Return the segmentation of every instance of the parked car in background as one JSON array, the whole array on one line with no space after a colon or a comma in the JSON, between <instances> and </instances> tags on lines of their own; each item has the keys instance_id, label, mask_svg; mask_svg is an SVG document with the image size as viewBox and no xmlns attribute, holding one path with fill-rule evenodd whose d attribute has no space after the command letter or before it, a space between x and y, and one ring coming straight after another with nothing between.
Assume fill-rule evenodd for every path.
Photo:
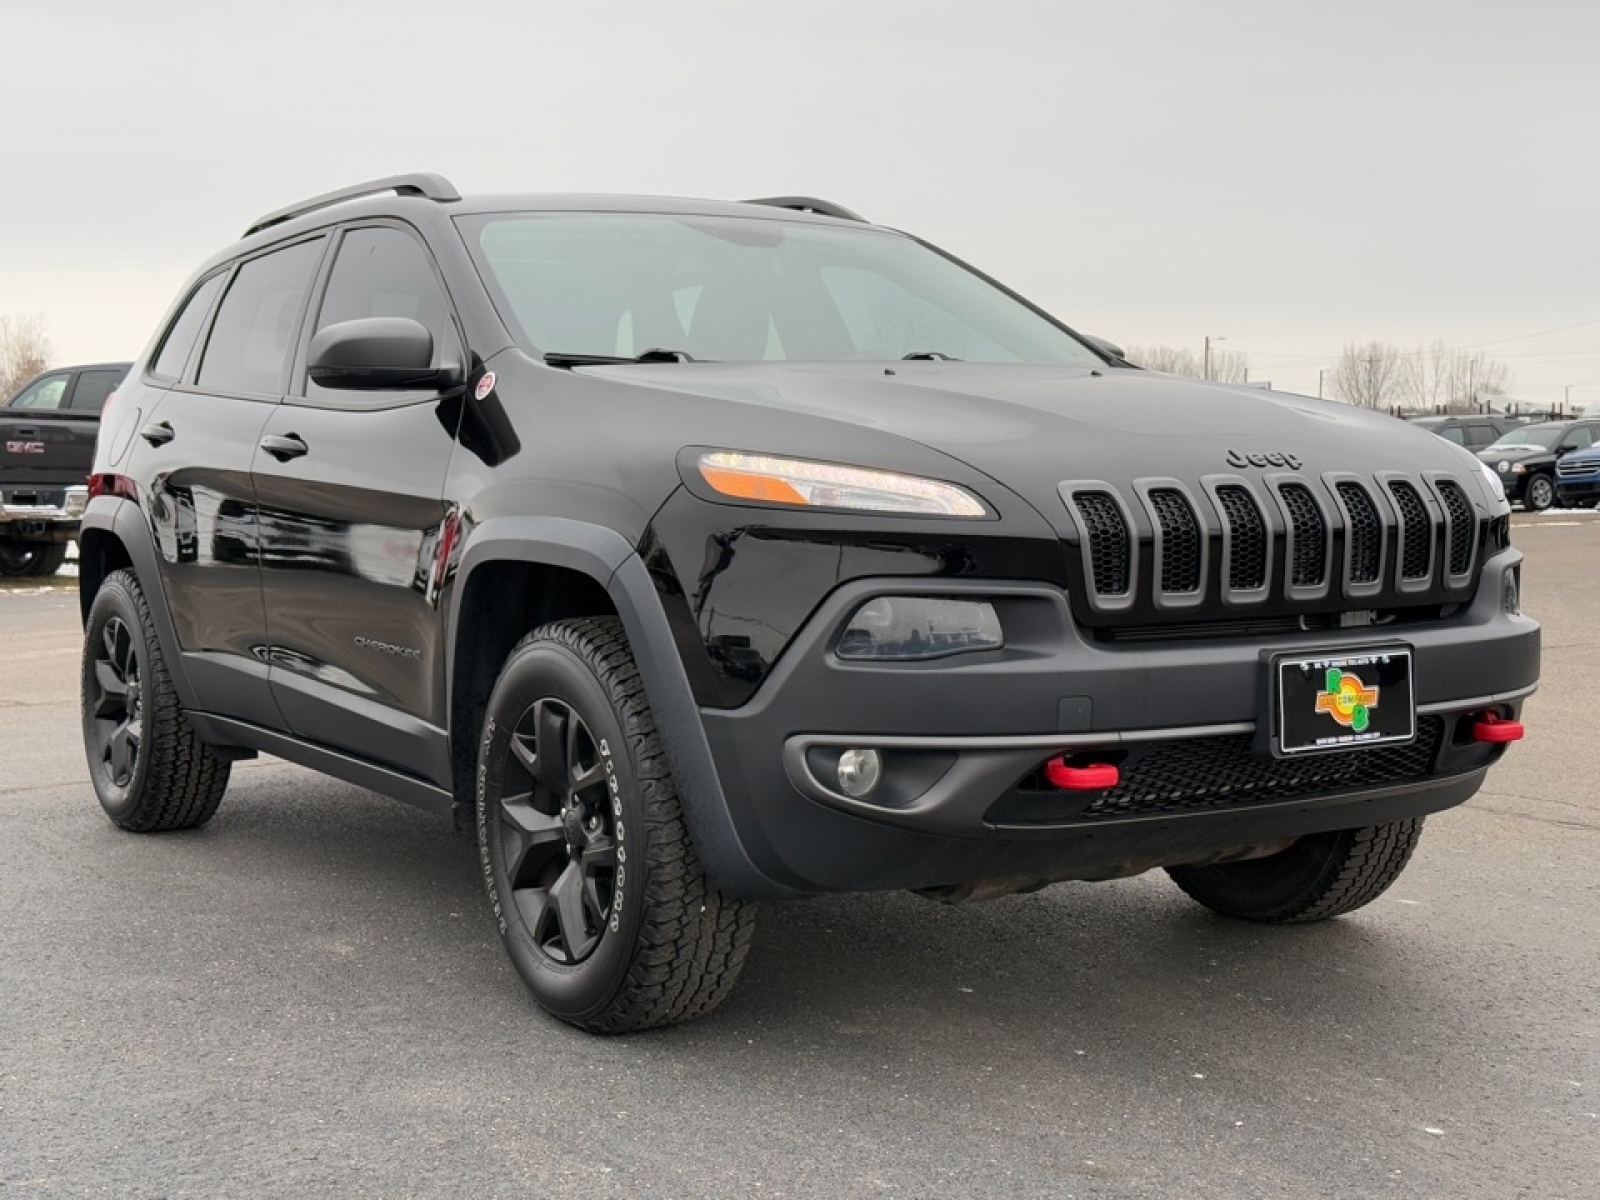
<instances>
[{"instance_id":1,"label":"parked car in background","mask_svg":"<svg viewBox=\"0 0 1600 1200\"><path fill-rule=\"evenodd\" d=\"M1559 459L1576 450L1586 449L1600 439L1600 420L1586 420L1543 422L1512 431L1477 453L1477 457L1497 473L1511 503L1520 503L1530 511L1543 511L1556 502L1556 466Z\"/></svg>"},{"instance_id":2,"label":"parked car in background","mask_svg":"<svg viewBox=\"0 0 1600 1200\"><path fill-rule=\"evenodd\" d=\"M1572 452L1559 460L1556 466L1556 480L1557 503L1567 507L1588 507L1600 502L1600 445L1590 449Z\"/></svg>"},{"instance_id":3,"label":"parked car in background","mask_svg":"<svg viewBox=\"0 0 1600 1200\"><path fill-rule=\"evenodd\" d=\"M65 558L68 544L76 537L87 497L86 481L92 461L102 407L133 365L125 362L89 364L50 370L32 379L0 407L0 576L53 575Z\"/></svg>"},{"instance_id":4,"label":"parked car in background","mask_svg":"<svg viewBox=\"0 0 1600 1200\"><path fill-rule=\"evenodd\" d=\"M1484 414L1427 416L1406 418L1410 423L1473 451L1484 448L1506 435L1524 426L1528 422L1523 418Z\"/></svg>"}]
</instances>

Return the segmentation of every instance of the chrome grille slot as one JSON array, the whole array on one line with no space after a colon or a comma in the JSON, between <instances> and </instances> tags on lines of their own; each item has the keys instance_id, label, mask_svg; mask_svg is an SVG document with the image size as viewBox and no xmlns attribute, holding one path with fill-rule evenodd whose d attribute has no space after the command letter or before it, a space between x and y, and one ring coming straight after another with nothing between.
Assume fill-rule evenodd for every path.
<instances>
[{"instance_id":1,"label":"chrome grille slot","mask_svg":"<svg viewBox=\"0 0 1600 1200\"><path fill-rule=\"evenodd\" d=\"M1308 487L1298 483L1287 483L1280 488L1280 493L1289 517L1291 550L1290 581L1294 588L1316 588L1326 584L1328 539L1326 519Z\"/></svg>"},{"instance_id":2,"label":"chrome grille slot","mask_svg":"<svg viewBox=\"0 0 1600 1200\"><path fill-rule=\"evenodd\" d=\"M1402 523L1401 533L1400 576L1405 581L1428 580L1432 573L1432 560L1433 530L1425 507L1416 487L1409 482L1397 480L1389 483L1389 490L1395 501Z\"/></svg>"},{"instance_id":3,"label":"chrome grille slot","mask_svg":"<svg viewBox=\"0 0 1600 1200\"><path fill-rule=\"evenodd\" d=\"M1267 528L1260 510L1247 488L1236 484L1218 486L1215 493L1230 535L1225 556L1227 561L1227 588L1231 591L1258 591L1266 586L1268 549Z\"/></svg>"},{"instance_id":4,"label":"chrome grille slot","mask_svg":"<svg viewBox=\"0 0 1600 1200\"><path fill-rule=\"evenodd\" d=\"M1344 507L1347 520L1347 570L1349 583L1356 585L1371 585L1379 582L1381 566L1383 526L1374 502L1363 486L1350 480L1337 484L1336 490Z\"/></svg>"},{"instance_id":5,"label":"chrome grille slot","mask_svg":"<svg viewBox=\"0 0 1600 1200\"><path fill-rule=\"evenodd\" d=\"M1195 593L1202 585L1202 548L1200 526L1195 514L1183 493L1173 488L1159 488L1150 490L1149 499L1157 520L1160 543L1160 573L1159 586L1162 592L1172 594Z\"/></svg>"},{"instance_id":6,"label":"chrome grille slot","mask_svg":"<svg viewBox=\"0 0 1600 1200\"><path fill-rule=\"evenodd\" d=\"M1129 592L1131 585L1131 535L1118 503L1107 492L1087 491L1073 492L1073 501L1087 533L1094 589L1100 596L1122 596Z\"/></svg>"}]
</instances>

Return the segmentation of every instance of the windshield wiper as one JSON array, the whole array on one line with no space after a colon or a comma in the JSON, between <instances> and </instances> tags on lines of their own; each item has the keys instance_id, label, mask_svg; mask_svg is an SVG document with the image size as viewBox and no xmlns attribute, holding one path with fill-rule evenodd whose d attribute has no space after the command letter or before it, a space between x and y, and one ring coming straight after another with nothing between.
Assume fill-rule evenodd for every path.
<instances>
[{"instance_id":1,"label":"windshield wiper","mask_svg":"<svg viewBox=\"0 0 1600 1200\"><path fill-rule=\"evenodd\" d=\"M941 361L958 362L962 360L955 356L938 351L912 351L901 356L901 361Z\"/></svg>"},{"instance_id":2,"label":"windshield wiper","mask_svg":"<svg viewBox=\"0 0 1600 1200\"><path fill-rule=\"evenodd\" d=\"M553 366L569 368L584 366L647 363L672 363L696 361L686 351L657 348L651 348L635 356L621 356L553 351L543 355L543 362Z\"/></svg>"}]
</instances>

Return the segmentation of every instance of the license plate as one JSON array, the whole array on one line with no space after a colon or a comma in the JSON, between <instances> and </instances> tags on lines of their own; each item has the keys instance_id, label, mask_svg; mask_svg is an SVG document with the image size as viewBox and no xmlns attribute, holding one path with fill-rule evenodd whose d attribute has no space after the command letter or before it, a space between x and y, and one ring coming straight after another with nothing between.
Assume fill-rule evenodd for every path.
<instances>
[{"instance_id":1,"label":"license plate","mask_svg":"<svg viewBox=\"0 0 1600 1200\"><path fill-rule=\"evenodd\" d=\"M1277 732L1273 748L1278 755L1296 755L1410 742L1415 736L1415 705L1412 681L1412 653L1410 647L1386 646L1366 650L1275 657L1272 666Z\"/></svg>"}]
</instances>

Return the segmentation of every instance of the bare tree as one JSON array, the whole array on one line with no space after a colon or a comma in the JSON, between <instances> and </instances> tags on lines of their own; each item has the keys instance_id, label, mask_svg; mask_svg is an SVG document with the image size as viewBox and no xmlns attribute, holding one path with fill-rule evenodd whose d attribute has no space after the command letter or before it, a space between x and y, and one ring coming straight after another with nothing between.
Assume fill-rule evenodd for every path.
<instances>
[{"instance_id":1,"label":"bare tree","mask_svg":"<svg viewBox=\"0 0 1600 1200\"><path fill-rule=\"evenodd\" d=\"M1128 348L1127 357L1129 361L1151 370L1199 378L1205 377L1205 365L1203 357L1188 350L1165 346L1135 347ZM1213 344L1210 356L1210 379L1224 382L1243 382L1248 378L1249 360L1246 354L1223 350Z\"/></svg>"},{"instance_id":2,"label":"bare tree","mask_svg":"<svg viewBox=\"0 0 1600 1200\"><path fill-rule=\"evenodd\" d=\"M22 316L0 313L0 401L10 397L23 383L45 370L49 364L49 345L44 318L37 314Z\"/></svg>"},{"instance_id":3,"label":"bare tree","mask_svg":"<svg viewBox=\"0 0 1600 1200\"><path fill-rule=\"evenodd\" d=\"M1407 353L1390 344L1373 341L1364 346L1347 345L1331 372L1330 383L1333 395L1354 406L1382 410L1391 407L1404 397L1411 367Z\"/></svg>"},{"instance_id":4,"label":"bare tree","mask_svg":"<svg viewBox=\"0 0 1600 1200\"><path fill-rule=\"evenodd\" d=\"M1489 360L1482 351L1472 353L1447 346L1437 339L1428 346L1420 348L1407 361L1401 390L1405 400L1411 407L1425 411L1470 412L1481 409L1481 397L1504 394L1511 385L1510 371L1505 364Z\"/></svg>"}]
</instances>

